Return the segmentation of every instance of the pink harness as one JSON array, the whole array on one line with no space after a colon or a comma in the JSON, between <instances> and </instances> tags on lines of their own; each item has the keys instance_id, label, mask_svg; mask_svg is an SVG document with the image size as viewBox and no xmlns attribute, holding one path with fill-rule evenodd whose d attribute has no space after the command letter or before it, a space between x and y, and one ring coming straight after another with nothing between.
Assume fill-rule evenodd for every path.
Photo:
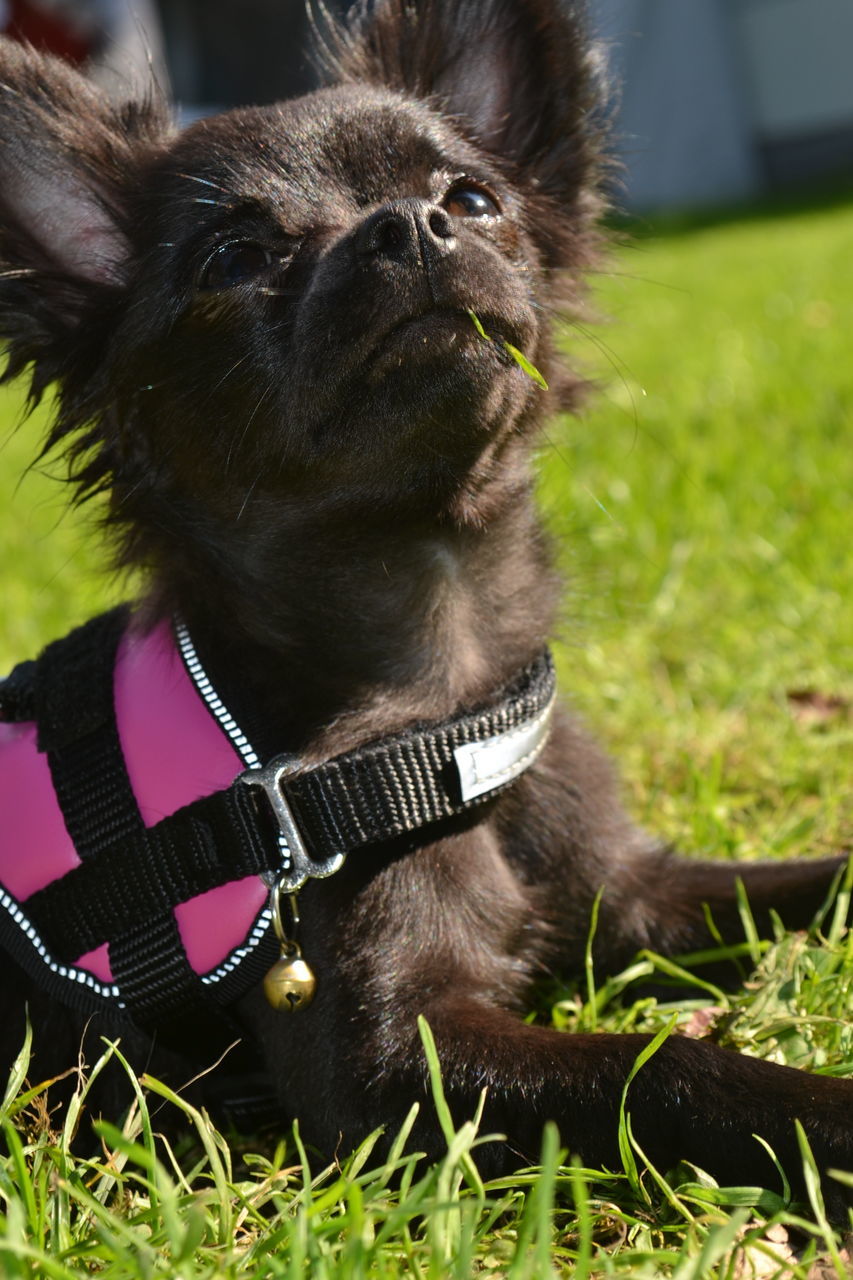
<instances>
[{"instance_id":1,"label":"pink harness","mask_svg":"<svg viewBox=\"0 0 853 1280\"><path fill-rule=\"evenodd\" d=\"M130 784L147 828L193 801L228 786L246 766L256 763L252 749L216 699L196 661L193 682L177 649L169 622L163 622L145 636L130 628L121 640L114 676L115 713ZM49 953L26 916L26 898L80 865L56 798L46 757L37 750L35 724L0 724L0 910L7 912L54 975L90 989L95 995L121 1000L113 982L107 943L78 957L72 965L60 965ZM269 890L260 876L250 875L200 894L173 908L181 939L191 968L207 984L214 984L233 971L270 931Z\"/></svg>"}]
</instances>

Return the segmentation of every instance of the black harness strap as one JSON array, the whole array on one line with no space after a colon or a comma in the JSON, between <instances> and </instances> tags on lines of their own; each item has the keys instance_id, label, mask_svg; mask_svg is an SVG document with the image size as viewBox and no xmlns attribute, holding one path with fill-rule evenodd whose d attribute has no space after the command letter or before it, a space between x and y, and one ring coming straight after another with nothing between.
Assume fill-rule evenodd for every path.
<instances>
[{"instance_id":1,"label":"black harness strap","mask_svg":"<svg viewBox=\"0 0 853 1280\"><path fill-rule=\"evenodd\" d=\"M9 676L0 681L0 721L11 723L31 722L35 720L35 674L36 664L33 659L19 663Z\"/></svg>"},{"instance_id":2,"label":"black harness strap","mask_svg":"<svg viewBox=\"0 0 853 1280\"><path fill-rule=\"evenodd\" d=\"M26 901L27 912L56 958L65 963L138 925L145 929L162 916L170 916L174 907L210 889L250 875L274 870L281 858L273 829L264 830L251 792L243 785L236 786L194 802L148 829L142 825L126 839L89 856L78 868L34 893ZM150 971L150 960L142 956L139 963Z\"/></svg>"},{"instance_id":3,"label":"black harness strap","mask_svg":"<svg viewBox=\"0 0 853 1280\"><path fill-rule=\"evenodd\" d=\"M88 734L111 724L115 732L113 708L113 675L118 645L127 626L129 614L127 606L123 605L90 620L64 637L47 645L36 661L35 711L38 728L38 745L40 751L60 751L74 744L78 745Z\"/></svg>"},{"instance_id":4,"label":"black harness strap","mask_svg":"<svg viewBox=\"0 0 853 1280\"><path fill-rule=\"evenodd\" d=\"M125 767L113 709L113 674L118 645L128 620L128 609L121 607L93 619L63 638L48 645L36 661L34 705L39 750L46 753L62 817L78 854L84 862L115 843L128 839L143 826Z\"/></svg>"}]
</instances>

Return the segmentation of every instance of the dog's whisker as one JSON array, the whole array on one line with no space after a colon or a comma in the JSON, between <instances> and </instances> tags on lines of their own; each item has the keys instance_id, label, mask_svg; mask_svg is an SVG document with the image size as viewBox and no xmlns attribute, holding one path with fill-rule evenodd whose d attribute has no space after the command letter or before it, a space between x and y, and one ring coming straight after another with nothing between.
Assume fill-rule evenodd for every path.
<instances>
[{"instance_id":1,"label":"dog's whisker","mask_svg":"<svg viewBox=\"0 0 853 1280\"><path fill-rule=\"evenodd\" d=\"M116 503L116 511L129 504L131 498L143 489L150 486L156 481L156 477L146 475L141 477L128 489L122 489L118 494L118 499ZM159 460L159 473L162 474L165 469L164 464L169 461L177 450L179 441L175 440L162 453ZM117 492L114 487L113 494Z\"/></svg>"},{"instance_id":2,"label":"dog's whisker","mask_svg":"<svg viewBox=\"0 0 853 1280\"><path fill-rule=\"evenodd\" d=\"M230 444L224 468L226 474L229 472L233 458L239 451L266 397L274 390L275 384L272 380L258 397L253 409L245 423L239 437Z\"/></svg>"},{"instance_id":3,"label":"dog's whisker","mask_svg":"<svg viewBox=\"0 0 853 1280\"><path fill-rule=\"evenodd\" d=\"M602 339L576 320L571 320L567 326L578 333L600 352L607 360L623 388L631 405L631 417L634 425L635 437L640 428L640 417L635 388L630 369L624 360ZM645 396L645 390L641 389L641 395Z\"/></svg>"},{"instance_id":4,"label":"dog's whisker","mask_svg":"<svg viewBox=\"0 0 853 1280\"><path fill-rule=\"evenodd\" d=\"M179 172L177 176L188 181L192 181L211 188L227 195L229 191L220 184L196 174L192 174L185 172Z\"/></svg>"},{"instance_id":5,"label":"dog's whisker","mask_svg":"<svg viewBox=\"0 0 853 1280\"><path fill-rule=\"evenodd\" d=\"M219 381L216 382L210 390L211 395L220 389L241 365L243 365L249 358L249 353L245 353L244 355L240 356L222 377Z\"/></svg>"},{"instance_id":6,"label":"dog's whisker","mask_svg":"<svg viewBox=\"0 0 853 1280\"><path fill-rule=\"evenodd\" d=\"M544 428L541 433L541 439L549 451L556 455L568 469L569 464L569 460L562 447L557 441L550 430Z\"/></svg>"},{"instance_id":7,"label":"dog's whisker","mask_svg":"<svg viewBox=\"0 0 853 1280\"><path fill-rule=\"evenodd\" d=\"M236 522L240 523L249 502L257 486L260 482L263 476L263 469L260 469L251 483L248 487L237 515Z\"/></svg>"}]
</instances>

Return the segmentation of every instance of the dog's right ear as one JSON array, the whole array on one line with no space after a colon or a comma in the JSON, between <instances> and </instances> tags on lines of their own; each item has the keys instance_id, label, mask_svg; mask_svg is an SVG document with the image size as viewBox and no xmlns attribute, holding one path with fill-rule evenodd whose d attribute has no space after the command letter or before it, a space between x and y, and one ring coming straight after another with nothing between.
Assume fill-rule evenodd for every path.
<instances>
[{"instance_id":1,"label":"dog's right ear","mask_svg":"<svg viewBox=\"0 0 853 1280\"><path fill-rule=\"evenodd\" d=\"M317 25L317 56L328 83L379 86L425 102L449 117L474 145L491 154L512 179L528 190L527 211L551 266L580 265L589 225L598 215L607 91L600 47L590 39L585 0L358 0L343 24Z\"/></svg>"},{"instance_id":2,"label":"dog's right ear","mask_svg":"<svg viewBox=\"0 0 853 1280\"><path fill-rule=\"evenodd\" d=\"M65 351L91 309L122 282L126 261L129 194L142 159L169 128L165 109L155 97L143 103L116 105L65 63L5 39L0 40L0 335L8 344L7 376L34 362L34 391L44 386L60 369Z\"/></svg>"}]
</instances>

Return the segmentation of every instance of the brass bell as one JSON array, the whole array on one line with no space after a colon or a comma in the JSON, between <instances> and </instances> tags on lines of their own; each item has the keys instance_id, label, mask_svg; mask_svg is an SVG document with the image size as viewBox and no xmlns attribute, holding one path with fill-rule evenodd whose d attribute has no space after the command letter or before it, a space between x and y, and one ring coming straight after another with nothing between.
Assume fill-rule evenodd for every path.
<instances>
[{"instance_id":1,"label":"brass bell","mask_svg":"<svg viewBox=\"0 0 853 1280\"><path fill-rule=\"evenodd\" d=\"M309 965L303 960L300 946L293 936L300 922L296 892L285 893L280 882L271 891L270 907L275 931L281 950L281 955L265 976L263 986L267 1001L276 1011L295 1012L308 1006L314 997L316 985L316 978ZM288 906L289 928L285 924L282 915L283 897Z\"/></svg>"},{"instance_id":2,"label":"brass bell","mask_svg":"<svg viewBox=\"0 0 853 1280\"><path fill-rule=\"evenodd\" d=\"M316 986L316 980L313 971L303 959L296 944L290 944L294 948L290 955L283 951L281 958L270 968L263 981L264 992L268 1002L276 1010L287 1012L295 1012L307 1006L312 1001Z\"/></svg>"}]
</instances>

